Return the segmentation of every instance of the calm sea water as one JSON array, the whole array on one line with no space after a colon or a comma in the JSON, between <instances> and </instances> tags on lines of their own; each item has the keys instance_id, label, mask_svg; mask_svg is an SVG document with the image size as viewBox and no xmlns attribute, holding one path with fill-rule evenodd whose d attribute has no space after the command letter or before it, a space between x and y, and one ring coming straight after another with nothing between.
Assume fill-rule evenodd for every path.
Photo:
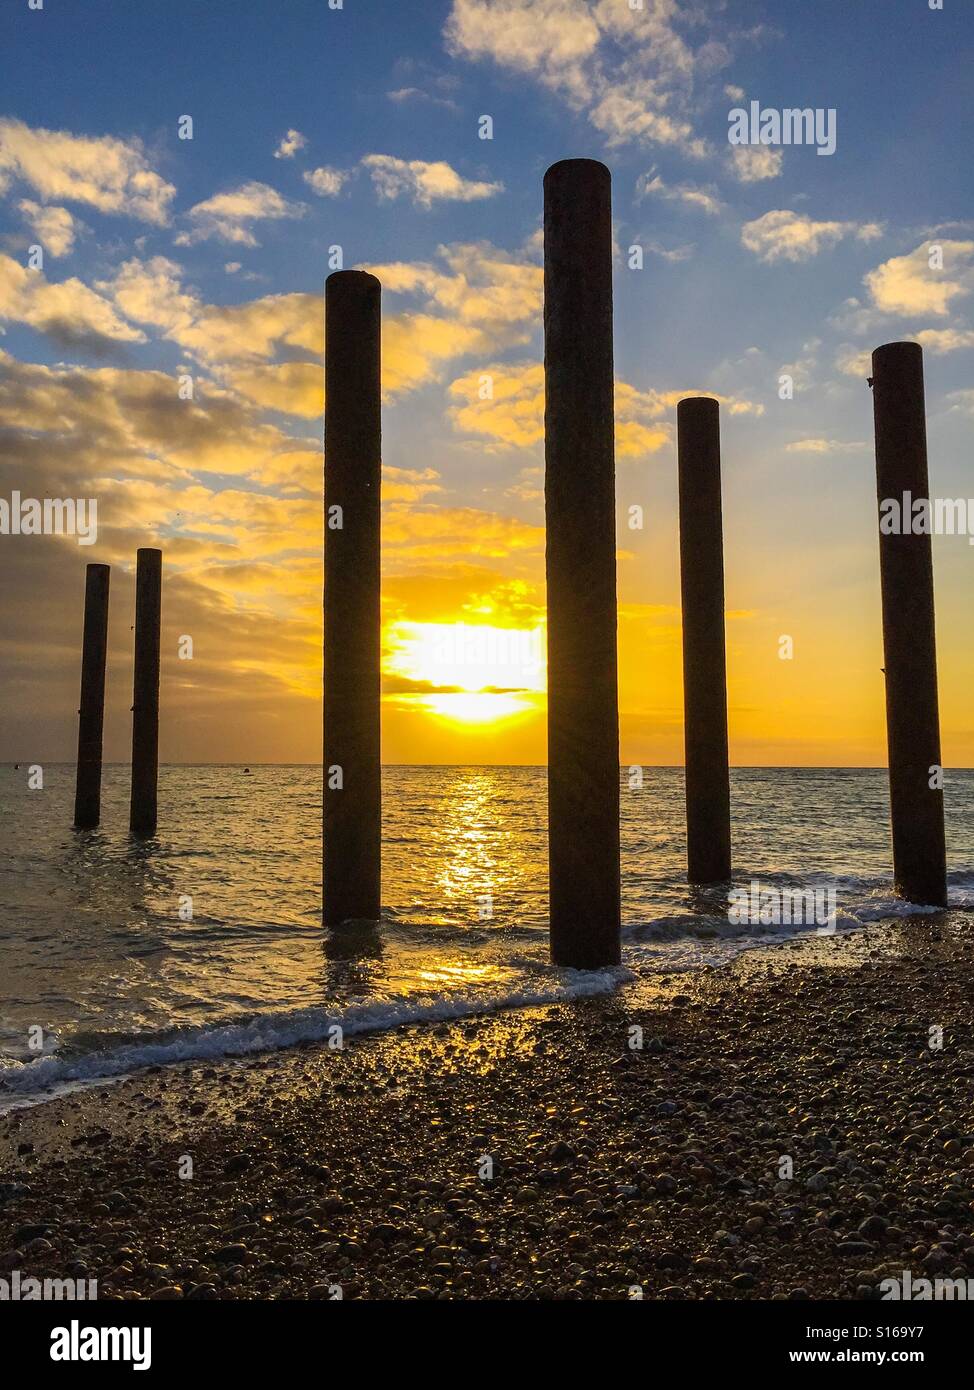
<instances>
[{"instance_id":1,"label":"calm sea water","mask_svg":"<svg viewBox=\"0 0 974 1390\"><path fill-rule=\"evenodd\" d=\"M140 1064L244 1052L322 1036L337 1021L346 1033L606 990L620 978L554 970L547 962L544 768L391 767L384 770L384 873L382 926L335 941L320 929L320 770L307 767L168 767L161 769L159 838L140 846L127 835L128 768L106 768L101 830L80 834L71 830L74 768L47 765L43 790L28 790L26 768L0 767L0 1100L79 1078L120 1074ZM882 770L736 769L732 774L736 884L836 888L839 931L908 910L891 896L886 775ZM735 927L727 919L727 890L692 891L685 882L682 769L645 769L643 788L621 791L625 969L637 975L721 963L748 946L796 929ZM974 906L974 771L947 776L948 846L952 906Z\"/></svg>"}]
</instances>

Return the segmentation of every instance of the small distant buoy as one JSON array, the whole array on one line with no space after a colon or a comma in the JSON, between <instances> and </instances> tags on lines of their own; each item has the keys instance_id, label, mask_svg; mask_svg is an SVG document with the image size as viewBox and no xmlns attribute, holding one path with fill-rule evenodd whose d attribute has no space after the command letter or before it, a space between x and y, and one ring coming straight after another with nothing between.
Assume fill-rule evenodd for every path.
<instances>
[{"instance_id":1,"label":"small distant buoy","mask_svg":"<svg viewBox=\"0 0 974 1390\"><path fill-rule=\"evenodd\" d=\"M243 771L244 771L245 775L250 773L250 771L249 767L245 767Z\"/></svg>"}]
</instances>

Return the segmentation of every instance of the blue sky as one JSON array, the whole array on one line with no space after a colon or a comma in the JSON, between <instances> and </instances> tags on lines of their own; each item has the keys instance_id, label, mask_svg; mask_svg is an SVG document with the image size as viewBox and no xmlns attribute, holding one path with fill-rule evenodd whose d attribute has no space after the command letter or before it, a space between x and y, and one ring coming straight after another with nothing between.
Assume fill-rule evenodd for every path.
<instances>
[{"instance_id":1,"label":"blue sky","mask_svg":"<svg viewBox=\"0 0 974 1390\"><path fill-rule=\"evenodd\" d=\"M260 4L46 0L40 12L10 0L0 16L5 73L0 118L0 298L7 380L0 425L14 439L5 491L40 480L101 497L102 534L97 557L64 542L3 553L11 584L43 593L51 640L39 661L17 619L5 618L11 711L6 755L71 753L74 608L85 559L117 562L123 589L137 543L166 542L173 624L200 634L200 665L179 674L164 754L316 757L317 416L313 393L316 307L331 245L383 278L386 341L387 639L398 684L386 700L387 754L391 760L542 761L543 701L529 689L517 715L470 724L436 715L421 691L437 674L417 665L416 626L473 620L532 629L543 623L542 446L537 434L541 179L550 162L575 155L602 158L613 172L619 507L644 506L645 530L620 535L623 758L653 762L681 760L673 423L678 395L705 390L722 398L732 752L736 762L875 762L884 760L870 407L862 354L890 338L918 337L925 347L932 479L940 496L971 496L974 249L970 168L974 16L961 1L817 0L817 4L600 0L444 0L440 3L305 0ZM973 552L962 537L936 542L945 744L949 761L974 763L974 728L966 695L974 669L964 636ZM727 143L728 110L754 98L765 107L835 108L836 154L792 147L737 164ZM199 397L189 412L170 407L165 379L192 373ZM46 245L43 292L19 278L31 244ZM480 412L471 386L485 370L496 378L498 408ZM781 633L796 636L793 664L776 658ZM125 752L121 696L109 745ZM127 661L128 628L119 611L116 660ZM929 270L928 246L944 244L944 270ZM795 399L779 400L778 379L793 374ZM626 266L632 244L644 247L643 270ZM177 139L177 121L192 115L193 140ZM493 118L493 140L477 138L480 116ZM67 414L54 429L48 390ZM48 407L32 420L25 399Z\"/></svg>"}]
</instances>

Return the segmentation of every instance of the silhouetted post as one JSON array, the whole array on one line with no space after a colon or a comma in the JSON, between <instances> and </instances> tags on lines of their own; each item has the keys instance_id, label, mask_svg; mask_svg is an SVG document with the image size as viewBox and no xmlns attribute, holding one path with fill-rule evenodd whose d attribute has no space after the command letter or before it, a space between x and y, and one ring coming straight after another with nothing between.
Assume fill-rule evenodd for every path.
<instances>
[{"instance_id":1,"label":"silhouetted post","mask_svg":"<svg viewBox=\"0 0 974 1390\"><path fill-rule=\"evenodd\" d=\"M548 638L548 784L551 957L556 963L579 968L603 968L620 960L619 761L617 682L614 465L611 182L608 168L595 160L566 160L549 167L544 179L545 483Z\"/></svg>"},{"instance_id":2,"label":"silhouetted post","mask_svg":"<svg viewBox=\"0 0 974 1390\"><path fill-rule=\"evenodd\" d=\"M680 400L677 411L684 692L688 881L700 884L718 882L731 877L731 857L720 460L719 409L716 399L699 397Z\"/></svg>"},{"instance_id":3,"label":"silhouetted post","mask_svg":"<svg viewBox=\"0 0 974 1390\"><path fill-rule=\"evenodd\" d=\"M327 277L325 297L325 471L323 912L324 924L334 927L351 920L378 920L381 901L380 601L380 496L381 474L380 369L381 285L373 275L357 271L338 271Z\"/></svg>"},{"instance_id":4,"label":"silhouetted post","mask_svg":"<svg viewBox=\"0 0 974 1390\"><path fill-rule=\"evenodd\" d=\"M142 837L154 836L157 825L157 805L162 555L158 549L140 548L137 553L133 720L130 821L130 833Z\"/></svg>"},{"instance_id":5,"label":"silhouetted post","mask_svg":"<svg viewBox=\"0 0 974 1390\"><path fill-rule=\"evenodd\" d=\"M74 825L78 829L94 828L99 824L101 787L110 569L106 564L87 564L86 572L82 663Z\"/></svg>"},{"instance_id":6,"label":"silhouetted post","mask_svg":"<svg viewBox=\"0 0 974 1390\"><path fill-rule=\"evenodd\" d=\"M882 345L871 354L878 500L894 499L902 510L900 534L886 533L880 520L880 549L889 775L895 887L905 899L923 904L945 905L947 901L943 795L939 787L941 765L931 535L910 533L911 500L929 499L922 350L915 342L896 342Z\"/></svg>"}]
</instances>

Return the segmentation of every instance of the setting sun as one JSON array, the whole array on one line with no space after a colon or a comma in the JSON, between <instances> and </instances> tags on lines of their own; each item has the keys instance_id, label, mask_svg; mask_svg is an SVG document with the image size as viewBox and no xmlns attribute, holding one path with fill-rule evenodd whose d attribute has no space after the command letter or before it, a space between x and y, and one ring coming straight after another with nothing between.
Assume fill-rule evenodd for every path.
<instances>
[{"instance_id":1,"label":"setting sun","mask_svg":"<svg viewBox=\"0 0 974 1390\"><path fill-rule=\"evenodd\" d=\"M463 623L412 623L402 621L387 628L386 674L406 687L396 692L418 705L431 716L454 724L481 725L509 719L536 711L543 702L545 687L545 638L543 626L527 629Z\"/></svg>"}]
</instances>

